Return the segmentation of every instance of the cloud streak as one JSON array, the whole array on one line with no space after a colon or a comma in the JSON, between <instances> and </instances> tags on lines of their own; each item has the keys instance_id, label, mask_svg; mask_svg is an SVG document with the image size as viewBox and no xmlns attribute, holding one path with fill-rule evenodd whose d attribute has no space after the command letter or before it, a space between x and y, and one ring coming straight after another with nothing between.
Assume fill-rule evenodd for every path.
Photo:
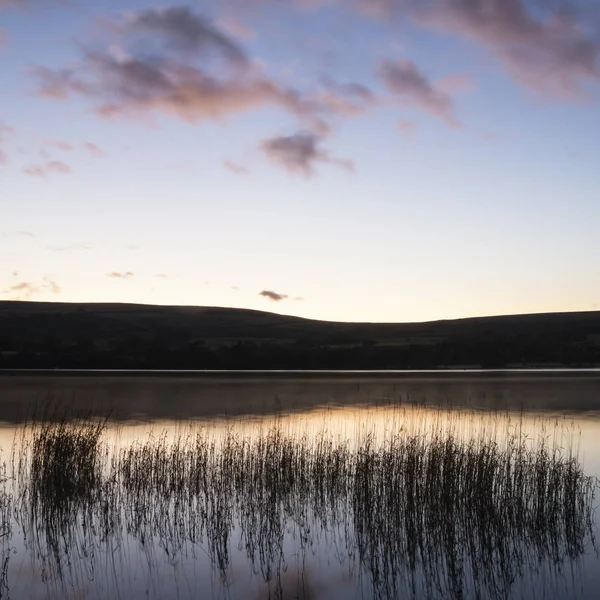
<instances>
[{"instance_id":1,"label":"cloud streak","mask_svg":"<svg viewBox=\"0 0 600 600\"><path fill-rule=\"evenodd\" d=\"M269 106L279 108L293 115L310 128L325 130L324 115L335 113L335 101L331 98L320 101L317 96L310 97L265 76L233 38L190 8L180 6L166 9L150 9L129 13L106 28L116 37L104 47L83 50L79 61L68 68L56 69L40 66L32 68L38 94L48 99L64 99L74 96L83 96L93 103L97 114L104 118L137 117L161 114L192 123L213 120L220 121L230 116Z\"/></svg>"},{"instance_id":2,"label":"cloud streak","mask_svg":"<svg viewBox=\"0 0 600 600\"><path fill-rule=\"evenodd\" d=\"M341 84L326 82L302 91L266 74L263 64L254 61L234 37L190 7L176 6L164 9L148 9L130 12L112 20L103 29L105 40L81 49L78 60L64 68L34 67L31 71L38 96L61 101L73 97L83 97L91 103L96 114L105 119L171 117L190 123L209 121L223 122L230 117L268 107L278 109L294 117L302 128L322 134L329 132L331 118L359 115L375 105L375 95L367 87L356 82Z\"/></svg>"},{"instance_id":3,"label":"cloud streak","mask_svg":"<svg viewBox=\"0 0 600 600\"><path fill-rule=\"evenodd\" d=\"M84 149L92 156L96 158L101 158L107 155L106 154L101 148L100 148L95 144L90 142L86 142L84 145Z\"/></svg>"},{"instance_id":4,"label":"cloud streak","mask_svg":"<svg viewBox=\"0 0 600 600\"><path fill-rule=\"evenodd\" d=\"M23 172L31 177L44 178L51 174L68 174L72 172L70 167L62 161L53 160L42 164L38 164L30 165L24 168Z\"/></svg>"},{"instance_id":5,"label":"cloud streak","mask_svg":"<svg viewBox=\"0 0 600 600\"><path fill-rule=\"evenodd\" d=\"M530 7L522 0L439 0L429 7L424 6L413 12L417 22L429 27L467 39L489 50L520 85L560 97L580 97L586 95L585 83L600 83L600 69L598 62L600 51L600 41L578 17L575 12L551 10L552 3L538 3L536 17Z\"/></svg>"},{"instance_id":6,"label":"cloud streak","mask_svg":"<svg viewBox=\"0 0 600 600\"><path fill-rule=\"evenodd\" d=\"M62 253L67 252L71 252L86 251L91 250L91 246L85 243L74 243L69 245L61 246L50 246L48 249L55 252Z\"/></svg>"},{"instance_id":7,"label":"cloud streak","mask_svg":"<svg viewBox=\"0 0 600 600\"><path fill-rule=\"evenodd\" d=\"M453 99L449 94L438 88L423 74L414 62L407 60L386 60L380 66L378 71L381 78L388 89L395 97L409 105L414 106L441 119L449 125L455 127L459 126L455 113Z\"/></svg>"},{"instance_id":8,"label":"cloud streak","mask_svg":"<svg viewBox=\"0 0 600 600\"><path fill-rule=\"evenodd\" d=\"M242 176L247 175L251 172L245 167L229 160L224 160L222 164L224 168L230 172L235 175Z\"/></svg>"},{"instance_id":9,"label":"cloud streak","mask_svg":"<svg viewBox=\"0 0 600 600\"><path fill-rule=\"evenodd\" d=\"M14 133L14 129L4 124L0 120L0 166L7 164L8 160L8 156L1 146L6 142L4 135Z\"/></svg>"},{"instance_id":10,"label":"cloud streak","mask_svg":"<svg viewBox=\"0 0 600 600\"><path fill-rule=\"evenodd\" d=\"M597 24L587 17L584 4L577 5L573 2L528 2L521 0L363 0L358 3L364 9L368 4L373 10L364 12L378 18L408 17L418 26L468 41L489 52L520 86L542 92L550 97L565 99L578 99L588 96L586 85L600 83L600 38Z\"/></svg>"},{"instance_id":11,"label":"cloud streak","mask_svg":"<svg viewBox=\"0 0 600 600\"><path fill-rule=\"evenodd\" d=\"M47 293L56 295L61 293L61 289L55 280L48 277L44 277L42 282L38 283L27 281L22 281L12 284L6 289L2 290L2 294L6 296L11 300L28 300L37 295ZM13 276L17 276L19 274L14 271Z\"/></svg>"},{"instance_id":12,"label":"cloud streak","mask_svg":"<svg viewBox=\"0 0 600 600\"><path fill-rule=\"evenodd\" d=\"M260 296L269 300L273 302L280 302L288 298L288 295L284 294L281 294L271 290L264 290L259 293L259 297Z\"/></svg>"},{"instance_id":13,"label":"cloud streak","mask_svg":"<svg viewBox=\"0 0 600 600\"><path fill-rule=\"evenodd\" d=\"M112 271L114 272L107 273L107 277L114 279L120 279L124 280L133 278L135 275L134 273L129 271L125 272L120 272Z\"/></svg>"},{"instance_id":14,"label":"cloud streak","mask_svg":"<svg viewBox=\"0 0 600 600\"><path fill-rule=\"evenodd\" d=\"M299 133L289 136L277 136L262 141L259 147L272 163L283 168L293 174L298 174L308 178L315 174L318 164L329 164L341 167L350 172L354 172L354 164L349 159L341 159L333 156L327 151L321 148L322 137L312 133Z\"/></svg>"},{"instance_id":15,"label":"cloud streak","mask_svg":"<svg viewBox=\"0 0 600 600\"><path fill-rule=\"evenodd\" d=\"M216 53L228 61L237 64L244 65L248 63L248 59L242 48L230 37L222 31L209 20L188 6L181 5L161 9L151 8L130 14L121 25L131 33L148 34L162 37L167 45L172 49L178 52L201 54Z\"/></svg>"}]
</instances>

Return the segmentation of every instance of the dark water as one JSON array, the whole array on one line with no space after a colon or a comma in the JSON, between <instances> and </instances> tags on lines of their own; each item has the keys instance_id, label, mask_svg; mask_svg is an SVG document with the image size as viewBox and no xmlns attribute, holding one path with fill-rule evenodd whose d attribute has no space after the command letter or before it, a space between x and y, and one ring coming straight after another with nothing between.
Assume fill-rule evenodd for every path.
<instances>
[{"instance_id":1,"label":"dark water","mask_svg":"<svg viewBox=\"0 0 600 600\"><path fill-rule=\"evenodd\" d=\"M524 494L509 489L492 457L502 458L517 434L534 450L542 437L550 450L574 458L584 477L600 477L600 374L483 374L474 375L450 373L402 376L260 377L91 377L0 377L0 443L5 463L4 502L11 505L0 540L3 553L2 598L306 598L600 598L600 564L595 547L597 498L588 506L574 501L579 483L554 469L556 497L540 496L535 472ZM35 407L50 402L57 419L61 410L91 418L109 413L113 418L101 435L102 473L64 500L35 491L30 428L23 427ZM423 489L407 475L408 471L448 483L442 462L433 477L414 463L423 455L434 461L433 447L465 465L455 485L441 491ZM143 456L146 473L157 473L157 465L142 449L161 448L166 470L155 478L125 478L123 456L130 448L141 450L127 465ZM491 457L481 476L496 468L495 490L486 490L486 478L473 483L472 473L486 456ZM496 445L499 454L485 455L480 451L482 439ZM278 472L261 472L277 462ZM57 473L70 483L75 475ZM281 437L268 437L275 426ZM501 500L515 501L515 510ZM272 458L270 447L282 454Z\"/></svg>"}]
</instances>

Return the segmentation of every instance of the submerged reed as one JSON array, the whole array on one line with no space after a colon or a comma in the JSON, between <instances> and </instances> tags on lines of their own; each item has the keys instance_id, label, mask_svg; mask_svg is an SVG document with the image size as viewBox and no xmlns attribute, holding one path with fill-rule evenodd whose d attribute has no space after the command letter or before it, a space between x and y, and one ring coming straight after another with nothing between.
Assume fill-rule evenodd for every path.
<instances>
[{"instance_id":1,"label":"submerged reed","mask_svg":"<svg viewBox=\"0 0 600 600\"><path fill-rule=\"evenodd\" d=\"M171 562L194 546L203 545L226 585L235 531L252 567L267 582L273 597L285 597L281 574L287 567L283 541L293 538L301 556L323 540L337 548L340 562L357 565L368 577L374 598L421 597L436 598L505 597L525 570L546 563L556 568L583 555L587 544L593 543L593 503L597 482L585 474L572 446L562 448L560 437L543 422L535 438L524 434L521 422L491 418L476 433L461 431L459 425L471 414L410 427L401 412L395 415L394 427L382 437L366 429L360 438L345 439L322 430L311 435L287 430L281 422L250 434L229 430L219 438L203 427L193 427L173 437L152 435L123 448L109 448L103 437L106 423L56 421L36 424L21 440L25 450L19 463L21 518L37 553L62 578L65 564L72 569L74 556L83 556L87 547L131 536L145 546L156 540Z\"/></svg>"}]
</instances>

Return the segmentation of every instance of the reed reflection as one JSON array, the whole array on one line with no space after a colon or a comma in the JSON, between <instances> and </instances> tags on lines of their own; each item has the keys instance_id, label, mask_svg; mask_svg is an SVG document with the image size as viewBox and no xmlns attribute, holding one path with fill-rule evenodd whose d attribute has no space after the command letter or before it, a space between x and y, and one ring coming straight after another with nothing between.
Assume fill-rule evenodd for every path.
<instances>
[{"instance_id":1,"label":"reed reflection","mask_svg":"<svg viewBox=\"0 0 600 600\"><path fill-rule=\"evenodd\" d=\"M168 564L183 578L193 562L208 561L217 579L212 595L236 594L235 558L242 553L255 580L264 582L259 594L275 598L318 597L323 585L313 580L307 564L317 558L338 565L348 584L372 598L505 598L538 572L557 578L574 568L594 541L594 502L597 480L585 474L578 456L576 431L565 422L485 413L469 413L398 406L381 411L327 412L299 417L176 426L148 431L132 441L132 435L106 421L56 419L31 422L17 436L3 498L3 523L14 523L23 534L25 547L40 567L43 581L63 595L91 582L99 582L96 590L124 586L124 566L135 562L149 579Z\"/></svg>"}]
</instances>

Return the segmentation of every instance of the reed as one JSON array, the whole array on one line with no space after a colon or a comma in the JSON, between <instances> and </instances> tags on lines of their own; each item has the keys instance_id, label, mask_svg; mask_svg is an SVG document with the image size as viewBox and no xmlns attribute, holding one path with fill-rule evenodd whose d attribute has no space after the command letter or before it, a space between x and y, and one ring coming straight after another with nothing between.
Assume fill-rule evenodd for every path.
<instances>
[{"instance_id":1,"label":"reed","mask_svg":"<svg viewBox=\"0 0 600 600\"><path fill-rule=\"evenodd\" d=\"M173 437L153 434L128 446L110 449L105 438L106 422L60 420L34 424L21 442L25 450L18 468L22 522L35 533L36 552L62 575L64 565L73 566L73 556L84 555L81 546L119 540L128 535L146 545L155 541L171 561L199 546L205 548L224 585L229 581L230 554L234 545L245 551L252 570L268 583L275 597L284 597L282 573L286 570L285 539L294 539L300 556L323 542L337 548L340 562L358 565L376 598L417 597L441 598L488 597L504 598L526 570L546 563L557 569L580 558L593 540L594 498L598 481L586 475L572 445L562 446L564 424L542 422L535 437L524 433L521 421L492 416L474 433L461 431L459 424L474 416L440 414L438 421L405 422L406 413L397 413L393 425L383 437L368 429L359 438L345 439L322 430L312 434L293 431L280 422L250 434L231 429L219 437L203 426L193 426Z\"/></svg>"}]
</instances>

